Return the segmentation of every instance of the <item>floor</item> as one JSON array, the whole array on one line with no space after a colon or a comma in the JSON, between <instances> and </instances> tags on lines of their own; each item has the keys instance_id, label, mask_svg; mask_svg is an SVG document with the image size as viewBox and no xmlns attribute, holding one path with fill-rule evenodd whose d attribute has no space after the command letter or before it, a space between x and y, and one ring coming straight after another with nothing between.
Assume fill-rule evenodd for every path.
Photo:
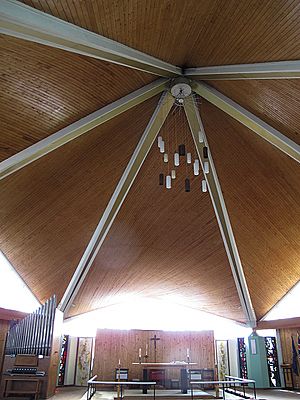
<instances>
[{"instance_id":1,"label":"floor","mask_svg":"<svg viewBox=\"0 0 300 400\"><path fill-rule=\"evenodd\" d=\"M261 400L285 400L294 399L300 400L300 392L292 392L284 390L258 390L257 398ZM86 398L85 394L86 390L85 388L67 387L58 389L56 395L50 399L52 400L85 400ZM105 400L112 400L113 396L112 397L112 392L100 392L92 398L95 400L100 400L98 399ZM231 396L226 393L226 400L239 400L239 398L235 396Z\"/></svg>"}]
</instances>

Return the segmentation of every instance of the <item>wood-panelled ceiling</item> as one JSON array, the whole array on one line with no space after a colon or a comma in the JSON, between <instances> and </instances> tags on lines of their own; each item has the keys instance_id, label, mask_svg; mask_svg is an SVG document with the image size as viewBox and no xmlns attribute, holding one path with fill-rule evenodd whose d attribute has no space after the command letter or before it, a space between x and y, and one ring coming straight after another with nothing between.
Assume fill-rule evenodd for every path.
<instances>
[{"instance_id":1,"label":"wood-panelled ceiling","mask_svg":"<svg viewBox=\"0 0 300 400\"><path fill-rule=\"evenodd\" d=\"M173 0L96 0L92 1L88 0L75 1L71 0L21 0L26 4L79 26L95 32L156 57L180 66L197 66L286 60L299 59L300 55L299 39L300 35L300 4L298 0L251 0L247 1L233 0L191 0L187 1Z\"/></svg>"},{"instance_id":2,"label":"wood-panelled ceiling","mask_svg":"<svg viewBox=\"0 0 300 400\"><path fill-rule=\"evenodd\" d=\"M203 120L229 214L253 304L257 317L261 318L275 303L279 301L300 278L300 232L299 228L300 216L300 169L298 163L212 105L204 101L201 110Z\"/></svg>"},{"instance_id":3,"label":"wood-panelled ceiling","mask_svg":"<svg viewBox=\"0 0 300 400\"><path fill-rule=\"evenodd\" d=\"M44 301L54 293L60 299L63 294L120 177L157 104L157 96L89 132L36 161L1 181L0 218L0 248L39 300Z\"/></svg>"},{"instance_id":4,"label":"wood-panelled ceiling","mask_svg":"<svg viewBox=\"0 0 300 400\"><path fill-rule=\"evenodd\" d=\"M177 170L177 177L173 182L172 190L168 190L158 184L159 173L168 171L155 142L145 161L104 243L97 256L69 313L71 316L121 301L128 296L146 296L157 298L169 298L182 304L226 317L243 321L244 317L209 195L201 192L201 177L193 177L192 166L187 167L184 162ZM183 110L176 112L167 119L162 130L162 134L166 141L166 149L171 153L180 142L184 142L195 158L195 150ZM191 192L184 192L184 180L188 175L191 179Z\"/></svg>"},{"instance_id":5,"label":"wood-panelled ceiling","mask_svg":"<svg viewBox=\"0 0 300 400\"><path fill-rule=\"evenodd\" d=\"M295 142L300 144L300 79L289 80L285 79L279 80L263 80L231 81L212 81L206 82L244 107L249 111L253 113L288 137Z\"/></svg>"},{"instance_id":6,"label":"wood-panelled ceiling","mask_svg":"<svg viewBox=\"0 0 300 400\"><path fill-rule=\"evenodd\" d=\"M158 174L163 167L158 150L153 146L90 271L69 312L70 316L113 303L126 294L155 297L170 296L190 306L240 321L244 318L209 195L201 193L199 179L191 176L192 192L186 193L183 188L186 170L181 166L171 191L158 186ZM63 146L2 180L0 206L0 248L41 302L54 293L61 298L116 185L158 101L156 97ZM300 59L300 2L296 0L210 0L128 0L22 0L28 5L174 64L186 67ZM216 108L203 101L201 111L257 318L261 317L300 279L300 184L299 164ZM2 35L0 39L0 109L0 162L75 121L154 80L156 76L57 49ZM209 83L299 144L299 80L213 81ZM176 121L178 138L185 135L184 141L189 142L186 123ZM171 132L176 113L165 123L164 132Z\"/></svg>"},{"instance_id":7,"label":"wood-panelled ceiling","mask_svg":"<svg viewBox=\"0 0 300 400\"><path fill-rule=\"evenodd\" d=\"M79 55L74 54L61 50L0 34L0 60L1 78L0 105L1 111L0 128L1 132L0 141L0 161L5 159L96 110L156 79L155 76Z\"/></svg>"}]
</instances>

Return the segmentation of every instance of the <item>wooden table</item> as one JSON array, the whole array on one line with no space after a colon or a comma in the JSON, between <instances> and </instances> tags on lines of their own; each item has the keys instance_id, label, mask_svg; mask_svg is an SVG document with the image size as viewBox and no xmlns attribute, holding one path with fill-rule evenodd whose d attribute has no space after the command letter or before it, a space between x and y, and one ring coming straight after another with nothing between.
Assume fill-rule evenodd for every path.
<instances>
[{"instance_id":1,"label":"wooden table","mask_svg":"<svg viewBox=\"0 0 300 400\"><path fill-rule=\"evenodd\" d=\"M157 363L150 362L132 363L132 365L141 365L143 368L143 380L146 381L148 380L148 374L147 370L149 369L162 368L180 368L180 380L181 392L186 395L188 388L188 380L187 369L193 366L197 365L197 363L191 362L178 362L174 361L176 362L155 362ZM147 389L146 386L143 390L143 394L147 394Z\"/></svg>"},{"instance_id":2,"label":"wooden table","mask_svg":"<svg viewBox=\"0 0 300 400\"><path fill-rule=\"evenodd\" d=\"M34 399L37 400L39 399L39 396L42 378L38 377L18 376L15 375L11 376L6 376L4 379L4 386L3 397L8 397L9 394L24 394L24 397L29 394L34 395ZM35 383L34 387L32 389L28 388L24 389L14 389L13 387L13 383L16 382L31 383L31 382Z\"/></svg>"}]
</instances>

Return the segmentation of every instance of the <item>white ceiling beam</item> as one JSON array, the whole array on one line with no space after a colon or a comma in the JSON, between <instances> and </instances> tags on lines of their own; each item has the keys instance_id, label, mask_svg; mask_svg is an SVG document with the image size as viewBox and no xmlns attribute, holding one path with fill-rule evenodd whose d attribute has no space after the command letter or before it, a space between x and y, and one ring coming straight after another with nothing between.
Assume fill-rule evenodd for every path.
<instances>
[{"instance_id":1,"label":"white ceiling beam","mask_svg":"<svg viewBox=\"0 0 300 400\"><path fill-rule=\"evenodd\" d=\"M296 143L280 132L229 98L205 83L193 81L193 90L199 95L235 119L279 149L298 162L300 162L300 146Z\"/></svg>"},{"instance_id":2,"label":"white ceiling beam","mask_svg":"<svg viewBox=\"0 0 300 400\"><path fill-rule=\"evenodd\" d=\"M183 74L187 77L204 80L237 80L260 79L289 79L300 78L300 60L296 60L294 61L286 61L270 62L246 64L228 65L213 66L192 68L188 68L183 71Z\"/></svg>"},{"instance_id":3,"label":"white ceiling beam","mask_svg":"<svg viewBox=\"0 0 300 400\"><path fill-rule=\"evenodd\" d=\"M204 171L204 162L209 161L209 173L203 173L205 177L215 213L219 226L224 245L228 258L232 273L236 286L238 294L248 325L252 327L256 327L256 318L243 270L242 264L240 258L232 229L228 213L226 207L221 188L210 150L208 153L208 159L204 159L203 152L203 147L208 144L203 125L199 112L194 99L190 98L186 100L184 107L191 132L202 168ZM199 142L199 131L203 135L204 142Z\"/></svg>"},{"instance_id":4,"label":"white ceiling beam","mask_svg":"<svg viewBox=\"0 0 300 400\"><path fill-rule=\"evenodd\" d=\"M156 95L165 90L168 80L164 78L161 78L102 108L77 121L14 155L5 160L0 163L0 180L15 172L20 169L43 156L85 133L105 122Z\"/></svg>"},{"instance_id":5,"label":"white ceiling beam","mask_svg":"<svg viewBox=\"0 0 300 400\"><path fill-rule=\"evenodd\" d=\"M95 58L161 76L170 77L174 77L181 74L182 70L178 67L136 50L100 35L89 31L23 4L15 0L1 0L0 5L0 33L58 48L75 53Z\"/></svg>"},{"instance_id":6,"label":"white ceiling beam","mask_svg":"<svg viewBox=\"0 0 300 400\"><path fill-rule=\"evenodd\" d=\"M58 307L62 311L66 312L72 304L92 265L94 260L100 249L132 185L149 151L169 112L174 102L174 99L167 90L162 95L160 100L125 170L104 212L84 253Z\"/></svg>"}]
</instances>

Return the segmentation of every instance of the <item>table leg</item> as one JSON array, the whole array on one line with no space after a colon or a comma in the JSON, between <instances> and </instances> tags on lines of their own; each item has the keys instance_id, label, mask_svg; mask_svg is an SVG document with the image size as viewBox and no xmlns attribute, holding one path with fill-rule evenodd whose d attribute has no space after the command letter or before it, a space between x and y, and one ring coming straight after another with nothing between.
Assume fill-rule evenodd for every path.
<instances>
[{"instance_id":1,"label":"table leg","mask_svg":"<svg viewBox=\"0 0 300 400\"><path fill-rule=\"evenodd\" d=\"M144 382L148 381L148 371L147 369L143 369L143 381L146 381ZM143 385L142 392L143 394L147 394L147 385Z\"/></svg>"},{"instance_id":2,"label":"table leg","mask_svg":"<svg viewBox=\"0 0 300 400\"><path fill-rule=\"evenodd\" d=\"M181 378L181 393L186 394L187 394L188 386L188 374L186 369L182 369L180 370Z\"/></svg>"}]
</instances>

